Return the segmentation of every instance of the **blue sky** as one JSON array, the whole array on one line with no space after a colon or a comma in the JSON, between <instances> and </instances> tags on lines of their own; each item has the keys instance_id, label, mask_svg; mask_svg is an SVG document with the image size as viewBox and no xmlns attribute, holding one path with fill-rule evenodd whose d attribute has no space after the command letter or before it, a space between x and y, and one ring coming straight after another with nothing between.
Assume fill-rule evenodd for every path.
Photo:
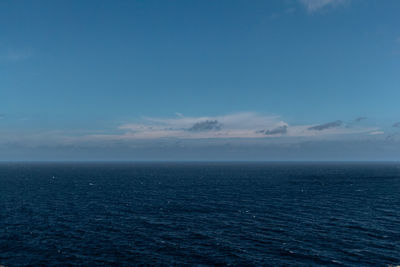
<instances>
[{"instance_id":1,"label":"blue sky","mask_svg":"<svg viewBox=\"0 0 400 267\"><path fill-rule=\"evenodd\" d=\"M296 0L254 1L161 0L157 1L0 1L0 160L11 160L263 160L399 160L400 153L400 111L398 102L400 95L400 2L395 0L380 1L370 0Z\"/></svg>"}]
</instances>

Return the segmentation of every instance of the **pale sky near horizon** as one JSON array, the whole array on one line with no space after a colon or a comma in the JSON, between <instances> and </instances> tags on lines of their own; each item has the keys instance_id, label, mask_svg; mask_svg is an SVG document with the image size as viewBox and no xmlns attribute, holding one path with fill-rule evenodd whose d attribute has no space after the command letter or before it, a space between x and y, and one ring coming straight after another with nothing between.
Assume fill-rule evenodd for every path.
<instances>
[{"instance_id":1,"label":"pale sky near horizon","mask_svg":"<svg viewBox=\"0 0 400 267\"><path fill-rule=\"evenodd\" d=\"M379 160L400 160L400 1L348 0L239 0L77 1L38 1L0 1L0 160Z\"/></svg>"}]
</instances>

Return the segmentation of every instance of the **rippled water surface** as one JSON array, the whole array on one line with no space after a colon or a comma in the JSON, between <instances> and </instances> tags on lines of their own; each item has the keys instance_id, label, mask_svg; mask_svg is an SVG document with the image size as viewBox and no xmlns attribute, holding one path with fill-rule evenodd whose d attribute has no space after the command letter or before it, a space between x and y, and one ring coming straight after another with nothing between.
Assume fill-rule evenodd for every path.
<instances>
[{"instance_id":1,"label":"rippled water surface","mask_svg":"<svg viewBox=\"0 0 400 267\"><path fill-rule=\"evenodd\" d=\"M400 164L389 163L371 164L273 163L145 163L139 164L117 163L59 163L55 164L23 163L2 163L0 167L0 265L10 266L41 265L127 265L239 265L306 266L314 265L383 266L400 264Z\"/></svg>"}]
</instances>

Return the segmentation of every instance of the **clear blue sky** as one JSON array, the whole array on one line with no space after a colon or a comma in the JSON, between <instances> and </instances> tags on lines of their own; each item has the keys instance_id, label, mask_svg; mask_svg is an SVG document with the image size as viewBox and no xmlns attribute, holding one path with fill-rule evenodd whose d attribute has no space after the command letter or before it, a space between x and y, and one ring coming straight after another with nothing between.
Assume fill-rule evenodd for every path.
<instances>
[{"instance_id":1,"label":"clear blue sky","mask_svg":"<svg viewBox=\"0 0 400 267\"><path fill-rule=\"evenodd\" d=\"M399 127L394 127L400 120L400 1L350 0L248 0L70 1L0 1L0 160L61 159L160 160L167 159L241 159L246 160L283 159L400 159ZM331 147L346 147L333 154ZM358 147L349 150L349 144Z\"/></svg>"}]
</instances>

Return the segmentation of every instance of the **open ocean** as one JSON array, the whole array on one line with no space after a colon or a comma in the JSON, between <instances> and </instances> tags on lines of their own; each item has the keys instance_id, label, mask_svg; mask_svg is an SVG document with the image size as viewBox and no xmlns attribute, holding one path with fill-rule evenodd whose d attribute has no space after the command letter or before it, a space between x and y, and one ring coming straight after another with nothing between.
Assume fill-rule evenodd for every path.
<instances>
[{"instance_id":1,"label":"open ocean","mask_svg":"<svg viewBox=\"0 0 400 267\"><path fill-rule=\"evenodd\" d=\"M51 266L56 265L95 266L99 265L114 266L150 265L161 266L223 265L242 266L309 266L314 265L331 266L384 266L400 264L400 163L45 163L1 163L0 168L0 266Z\"/></svg>"}]
</instances>

